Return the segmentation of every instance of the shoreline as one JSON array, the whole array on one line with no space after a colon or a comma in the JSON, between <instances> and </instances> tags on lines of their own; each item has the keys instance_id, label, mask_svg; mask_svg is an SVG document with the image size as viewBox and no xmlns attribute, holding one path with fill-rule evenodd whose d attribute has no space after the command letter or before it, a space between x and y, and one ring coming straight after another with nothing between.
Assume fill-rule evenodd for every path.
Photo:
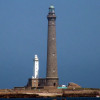
<instances>
[{"instance_id":1,"label":"shoreline","mask_svg":"<svg viewBox=\"0 0 100 100\"><path fill-rule=\"evenodd\" d=\"M83 89L79 90L77 90L79 89L75 90L61 89L57 90L59 89L43 89L39 90L41 89L37 90L39 89L33 90L20 90L6 89L2 89L4 90L0 90L0 98L39 98L54 97L100 97L100 89L96 90L81 90Z\"/></svg>"}]
</instances>

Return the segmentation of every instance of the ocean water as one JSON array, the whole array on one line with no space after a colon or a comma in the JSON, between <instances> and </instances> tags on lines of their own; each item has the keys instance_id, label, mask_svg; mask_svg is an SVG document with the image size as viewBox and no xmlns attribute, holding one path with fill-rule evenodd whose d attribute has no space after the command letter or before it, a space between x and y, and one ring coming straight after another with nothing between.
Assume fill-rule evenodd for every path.
<instances>
[{"instance_id":1,"label":"ocean water","mask_svg":"<svg viewBox=\"0 0 100 100\"><path fill-rule=\"evenodd\" d=\"M92 97L60 97L58 98L7 98L9 99L4 98L0 98L0 100L100 100L100 98Z\"/></svg>"}]
</instances>

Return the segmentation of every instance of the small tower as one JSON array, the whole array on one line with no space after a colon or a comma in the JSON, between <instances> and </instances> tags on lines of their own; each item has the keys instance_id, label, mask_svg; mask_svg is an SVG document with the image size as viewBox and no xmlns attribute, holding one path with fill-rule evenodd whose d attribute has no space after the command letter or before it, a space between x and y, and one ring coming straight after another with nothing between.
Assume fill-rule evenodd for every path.
<instances>
[{"instance_id":1,"label":"small tower","mask_svg":"<svg viewBox=\"0 0 100 100\"><path fill-rule=\"evenodd\" d=\"M37 55L35 55L35 57L33 61L34 61L34 64L33 73L32 80L34 78L38 78L39 76L39 60Z\"/></svg>"},{"instance_id":2,"label":"small tower","mask_svg":"<svg viewBox=\"0 0 100 100\"><path fill-rule=\"evenodd\" d=\"M49 8L49 12L47 16L48 22L48 36L47 51L47 65L46 80L46 86L58 86L59 83L58 82L59 78L58 80L57 64L57 58L56 43L56 19L55 10L54 6L50 6Z\"/></svg>"}]
</instances>

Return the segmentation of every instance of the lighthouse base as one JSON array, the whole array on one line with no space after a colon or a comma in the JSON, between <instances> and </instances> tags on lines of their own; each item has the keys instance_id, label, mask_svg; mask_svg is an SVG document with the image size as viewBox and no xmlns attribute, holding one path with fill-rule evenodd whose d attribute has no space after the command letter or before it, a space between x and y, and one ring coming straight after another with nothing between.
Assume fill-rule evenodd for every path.
<instances>
[{"instance_id":1,"label":"lighthouse base","mask_svg":"<svg viewBox=\"0 0 100 100\"><path fill-rule=\"evenodd\" d=\"M59 84L58 84L59 82L59 78L57 76L56 78L54 77L55 78L51 77L49 78L48 76L46 79L46 86L53 86L57 87Z\"/></svg>"}]
</instances>

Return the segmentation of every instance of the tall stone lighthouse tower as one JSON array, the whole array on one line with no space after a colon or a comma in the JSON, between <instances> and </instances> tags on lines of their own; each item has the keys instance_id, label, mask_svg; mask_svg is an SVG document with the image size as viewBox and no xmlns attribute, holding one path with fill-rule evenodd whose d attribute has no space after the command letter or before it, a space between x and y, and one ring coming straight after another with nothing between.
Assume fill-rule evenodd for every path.
<instances>
[{"instance_id":1,"label":"tall stone lighthouse tower","mask_svg":"<svg viewBox=\"0 0 100 100\"><path fill-rule=\"evenodd\" d=\"M57 66L57 58L56 43L56 22L55 24L56 19L55 10L54 6L50 6L49 8L49 12L47 16L48 22L48 36L47 51L47 66L46 81L46 86L58 86L58 82L59 78L58 80Z\"/></svg>"}]
</instances>

